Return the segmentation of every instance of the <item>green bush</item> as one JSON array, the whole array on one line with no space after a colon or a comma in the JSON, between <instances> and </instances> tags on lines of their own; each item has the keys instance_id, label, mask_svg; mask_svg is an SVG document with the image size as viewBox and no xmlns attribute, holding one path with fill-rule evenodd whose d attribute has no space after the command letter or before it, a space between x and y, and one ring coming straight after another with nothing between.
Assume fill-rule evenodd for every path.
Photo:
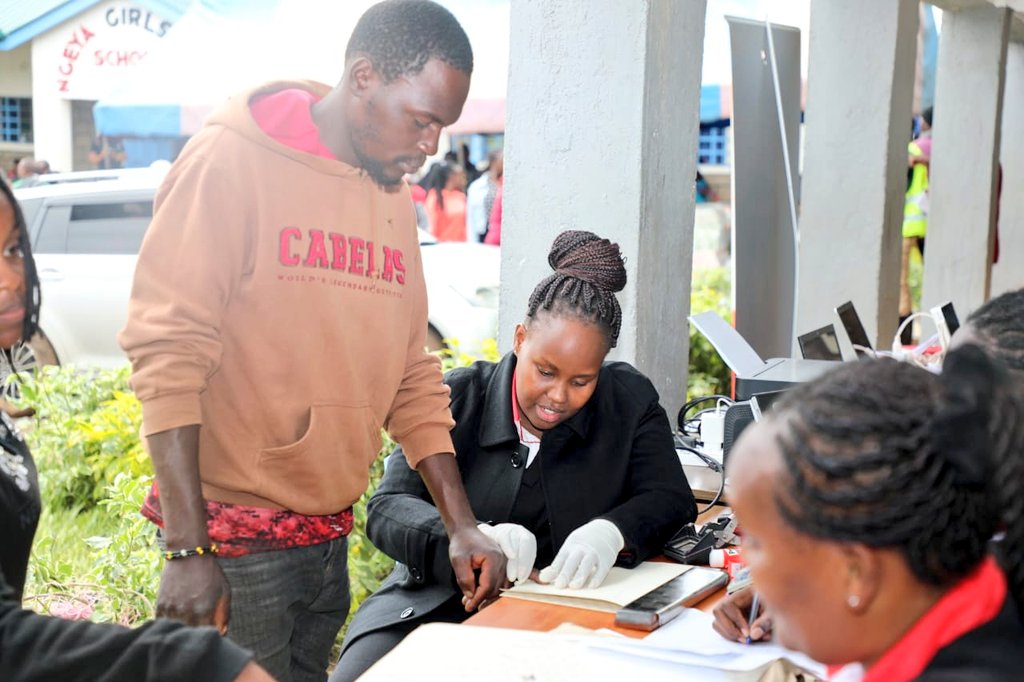
<instances>
[{"instance_id":1,"label":"green bush","mask_svg":"<svg viewBox=\"0 0 1024 682\"><path fill-rule=\"evenodd\" d=\"M707 339L690 324L689 333L689 366L687 392L687 399L706 395L730 393L731 372ZM710 268L693 272L690 305L690 314L694 315L710 310L716 311L726 320L731 319L731 302L729 275L727 268Z\"/></svg>"},{"instance_id":2,"label":"green bush","mask_svg":"<svg viewBox=\"0 0 1024 682\"><path fill-rule=\"evenodd\" d=\"M46 610L67 603L85 604L95 620L131 624L152 615L160 561L154 544L152 527L138 512L152 479L152 465L140 441L141 407L128 387L128 369L80 372L70 368L47 367L23 379L21 403L36 409L35 419L25 425L26 440L38 465L43 506L43 513L32 556L27 594Z\"/></svg>"},{"instance_id":3,"label":"green bush","mask_svg":"<svg viewBox=\"0 0 1024 682\"><path fill-rule=\"evenodd\" d=\"M38 373L24 377L20 404L32 406L38 415L27 439L39 465L41 486L49 509L89 510L108 498L107 489L122 472L134 478L153 476L151 462L140 441L141 407L128 386L129 369L78 371L68 368L44 367Z\"/></svg>"}]
</instances>

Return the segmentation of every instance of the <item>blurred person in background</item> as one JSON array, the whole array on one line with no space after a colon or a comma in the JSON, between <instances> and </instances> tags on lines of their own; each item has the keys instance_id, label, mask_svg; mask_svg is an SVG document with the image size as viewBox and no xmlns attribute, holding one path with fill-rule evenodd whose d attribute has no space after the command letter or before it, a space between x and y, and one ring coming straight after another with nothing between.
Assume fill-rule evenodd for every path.
<instances>
[{"instance_id":1,"label":"blurred person in background","mask_svg":"<svg viewBox=\"0 0 1024 682\"><path fill-rule=\"evenodd\" d=\"M461 165L445 162L435 166L431 173L431 179L425 203L425 207L431 224L431 233L440 241L466 241L466 220L467 208L465 191L466 185L466 175Z\"/></svg>"},{"instance_id":2,"label":"blurred person in background","mask_svg":"<svg viewBox=\"0 0 1024 682\"><path fill-rule=\"evenodd\" d=\"M489 153L486 172L469 185L467 192L467 241L484 242L489 226L489 220L499 186L503 178L503 152L499 150Z\"/></svg>"},{"instance_id":3,"label":"blurred person in background","mask_svg":"<svg viewBox=\"0 0 1024 682\"><path fill-rule=\"evenodd\" d=\"M88 156L90 164L97 169L118 169L123 168L127 157L124 147L122 138L114 136L97 135L91 144L90 151Z\"/></svg>"},{"instance_id":4,"label":"blurred person in background","mask_svg":"<svg viewBox=\"0 0 1024 682\"><path fill-rule=\"evenodd\" d=\"M30 187L37 184L39 176L50 173L51 171L49 163L44 160L40 160L23 158L18 162L16 171L17 177L10 185L14 188Z\"/></svg>"}]
</instances>

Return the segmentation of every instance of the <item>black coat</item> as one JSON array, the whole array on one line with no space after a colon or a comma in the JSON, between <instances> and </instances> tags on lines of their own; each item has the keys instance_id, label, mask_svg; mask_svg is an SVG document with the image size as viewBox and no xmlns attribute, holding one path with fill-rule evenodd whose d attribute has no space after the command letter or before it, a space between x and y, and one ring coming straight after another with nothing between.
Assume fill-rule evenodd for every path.
<instances>
[{"instance_id":1,"label":"black coat","mask_svg":"<svg viewBox=\"0 0 1024 682\"><path fill-rule=\"evenodd\" d=\"M996 618L961 636L939 651L919 677L916 682L995 682L1024 679L1024 625L1012 597L1008 595L1003 607Z\"/></svg>"},{"instance_id":2,"label":"black coat","mask_svg":"<svg viewBox=\"0 0 1024 682\"><path fill-rule=\"evenodd\" d=\"M669 422L652 383L630 365L617 362L602 366L594 395L576 415L544 434L535 465L540 465L553 547L556 552L573 530L598 517L617 525L626 543L617 563L630 567L657 553L674 532L697 516L695 501L676 454ZM420 476L409 468L400 447L389 457L382 482L368 504L367 534L373 543L399 563L380 589L363 603L350 625L343 650L360 636L413 618L426 621L432 611L458 592L448 555L448 541L442 521ZM480 522L501 523L509 519L525 468L518 450L519 441L512 417L511 385L516 359L511 352L498 363L483 362L449 372L444 379L451 388L451 408L456 424L452 432L460 472L474 513Z\"/></svg>"}]
</instances>

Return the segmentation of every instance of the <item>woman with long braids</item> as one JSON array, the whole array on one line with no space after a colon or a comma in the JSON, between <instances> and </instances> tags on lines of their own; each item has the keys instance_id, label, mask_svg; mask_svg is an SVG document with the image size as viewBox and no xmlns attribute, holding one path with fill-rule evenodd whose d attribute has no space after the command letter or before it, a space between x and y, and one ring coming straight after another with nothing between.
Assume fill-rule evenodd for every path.
<instances>
[{"instance_id":1,"label":"woman with long braids","mask_svg":"<svg viewBox=\"0 0 1024 682\"><path fill-rule=\"evenodd\" d=\"M961 680L984 681L1020 679L1024 666L1024 635L1020 607L1024 588L1024 405L1009 373L978 348L968 345L948 353L941 376L889 359L845 365L822 378L793 390L766 419L745 431L731 455L732 502L743 533L743 550L755 587L768 606L776 640L833 667L833 680L872 682ZM991 554L992 540L998 533L1001 564Z\"/></svg>"},{"instance_id":2,"label":"woman with long braids","mask_svg":"<svg viewBox=\"0 0 1024 682\"><path fill-rule=\"evenodd\" d=\"M507 556L508 581L526 580L536 568L541 581L574 588L600 585L614 563L631 567L656 553L677 529L696 518L696 505L675 453L670 424L652 382L626 363L603 361L618 338L622 314L615 293L625 288L626 272L618 246L589 232L569 231L557 236L547 259L554 271L533 290L524 321L516 326L513 350L498 363L484 362L448 372L457 462L481 530L497 541ZM332 682L355 679L420 623L433 621L459 622L467 618L447 557L447 541L441 520L419 476L407 466L399 449L389 457L383 481L368 505L367 533L374 544L400 563L381 588L363 604L350 625Z\"/></svg>"},{"instance_id":3,"label":"woman with long braids","mask_svg":"<svg viewBox=\"0 0 1024 682\"><path fill-rule=\"evenodd\" d=\"M67 682L173 681L208 682L235 680L242 682L269 682L270 676L251 660L253 655L224 638L213 628L190 628L181 623L164 620L151 621L133 630L112 625L69 621L38 614L23 608L21 603L30 552L40 513L41 505L36 466L27 446L9 416L0 412L0 680L60 680ZM38 331L40 287L23 215L10 188L0 179L0 349L6 352L21 341L29 339Z\"/></svg>"}]
</instances>

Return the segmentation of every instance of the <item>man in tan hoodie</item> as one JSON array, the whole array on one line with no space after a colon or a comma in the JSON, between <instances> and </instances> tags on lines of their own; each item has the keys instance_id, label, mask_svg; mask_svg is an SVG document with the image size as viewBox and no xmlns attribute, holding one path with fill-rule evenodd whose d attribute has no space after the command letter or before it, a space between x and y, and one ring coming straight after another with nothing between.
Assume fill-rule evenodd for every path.
<instances>
[{"instance_id":1,"label":"man in tan hoodie","mask_svg":"<svg viewBox=\"0 0 1024 682\"><path fill-rule=\"evenodd\" d=\"M143 511L161 527L167 549L157 613L193 623L213 623L257 654L259 662L280 680L324 680L329 652L349 609L346 537L352 526L352 506L367 487L369 468L380 447L380 428L387 428L431 490L450 538L449 555L469 611L494 595L505 572L501 549L478 531L454 461L448 395L437 358L424 352L427 305L413 206L403 178L436 152L441 129L458 119L468 92L473 56L466 34L448 11L427 0L388 0L369 9L358 22L347 47L344 75L336 88L305 82L273 83L230 99L187 145L156 195L154 217L139 256L126 327L119 337L133 364L132 384L143 405L143 427L158 479Z\"/></svg>"}]
</instances>

